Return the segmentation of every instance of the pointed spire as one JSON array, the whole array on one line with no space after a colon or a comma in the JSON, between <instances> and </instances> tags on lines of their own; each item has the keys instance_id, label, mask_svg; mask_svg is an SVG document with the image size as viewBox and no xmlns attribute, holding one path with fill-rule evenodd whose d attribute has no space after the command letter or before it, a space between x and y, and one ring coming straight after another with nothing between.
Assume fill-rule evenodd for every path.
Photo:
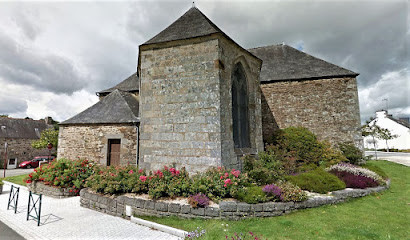
<instances>
[{"instance_id":1,"label":"pointed spire","mask_svg":"<svg viewBox=\"0 0 410 240\"><path fill-rule=\"evenodd\" d=\"M223 33L220 29L203 14L199 9L195 7L195 2L193 2L193 7L191 8L183 15L164 30L143 44L144 45L152 44L156 43L173 41L192 38L209 35L215 33Z\"/></svg>"}]
</instances>

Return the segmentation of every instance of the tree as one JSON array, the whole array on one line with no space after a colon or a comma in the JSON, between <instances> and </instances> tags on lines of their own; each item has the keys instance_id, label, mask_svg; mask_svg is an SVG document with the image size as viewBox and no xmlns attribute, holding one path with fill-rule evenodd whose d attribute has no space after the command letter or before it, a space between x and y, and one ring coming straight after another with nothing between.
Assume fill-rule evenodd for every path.
<instances>
[{"instance_id":1,"label":"tree","mask_svg":"<svg viewBox=\"0 0 410 240\"><path fill-rule=\"evenodd\" d=\"M386 142L387 153L388 151L389 153L388 140L390 140L398 137L398 135L392 134L389 129L381 128L377 135L377 138L387 141Z\"/></svg>"},{"instance_id":2,"label":"tree","mask_svg":"<svg viewBox=\"0 0 410 240\"><path fill-rule=\"evenodd\" d=\"M32 147L38 149L48 148L47 147L48 143L50 143L54 146L53 147L57 148L58 144L58 137L59 131L53 128L50 128L43 131L42 131L40 139L32 142Z\"/></svg>"},{"instance_id":3,"label":"tree","mask_svg":"<svg viewBox=\"0 0 410 240\"><path fill-rule=\"evenodd\" d=\"M375 156L377 161L377 153L376 140L374 139L378 138L379 135L381 131L381 128L377 125L375 120L372 125L370 122L368 122L364 125L361 128L363 137L371 136L372 138L372 142L374 146Z\"/></svg>"}]
</instances>

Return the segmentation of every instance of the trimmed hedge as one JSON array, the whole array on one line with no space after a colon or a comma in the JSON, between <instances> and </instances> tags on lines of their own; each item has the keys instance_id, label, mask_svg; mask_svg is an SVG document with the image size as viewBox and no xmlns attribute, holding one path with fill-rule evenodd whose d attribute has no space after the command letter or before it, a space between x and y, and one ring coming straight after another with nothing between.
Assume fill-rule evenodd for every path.
<instances>
[{"instance_id":1,"label":"trimmed hedge","mask_svg":"<svg viewBox=\"0 0 410 240\"><path fill-rule=\"evenodd\" d=\"M315 170L297 175L293 176L287 176L287 180L293 183L301 188L301 189L313 192L321 193L325 193L333 191L340 190L346 188L346 184L336 176L326 171L322 168L317 168Z\"/></svg>"}]
</instances>

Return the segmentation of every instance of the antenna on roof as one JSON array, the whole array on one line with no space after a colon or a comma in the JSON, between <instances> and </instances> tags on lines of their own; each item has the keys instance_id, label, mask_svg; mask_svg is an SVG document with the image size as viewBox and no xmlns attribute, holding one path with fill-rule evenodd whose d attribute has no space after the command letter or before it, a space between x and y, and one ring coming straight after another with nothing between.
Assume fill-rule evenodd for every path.
<instances>
[{"instance_id":1,"label":"antenna on roof","mask_svg":"<svg viewBox=\"0 0 410 240\"><path fill-rule=\"evenodd\" d=\"M384 102L385 100L386 104L386 112L388 112L388 98L386 98L382 99L382 102Z\"/></svg>"},{"instance_id":2,"label":"antenna on roof","mask_svg":"<svg viewBox=\"0 0 410 240\"><path fill-rule=\"evenodd\" d=\"M193 0L192 4L192 8L195 8L195 2Z\"/></svg>"}]
</instances>

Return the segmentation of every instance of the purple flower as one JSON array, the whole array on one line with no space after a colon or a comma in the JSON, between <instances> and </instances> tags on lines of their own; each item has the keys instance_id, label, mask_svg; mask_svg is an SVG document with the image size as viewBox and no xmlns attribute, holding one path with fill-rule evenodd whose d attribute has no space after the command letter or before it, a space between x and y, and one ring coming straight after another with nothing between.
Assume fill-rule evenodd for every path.
<instances>
[{"instance_id":1,"label":"purple flower","mask_svg":"<svg viewBox=\"0 0 410 240\"><path fill-rule=\"evenodd\" d=\"M279 187L273 184L269 184L269 185L264 186L262 190L264 192L269 196L274 196L272 197L280 198L280 197L282 193L282 189Z\"/></svg>"},{"instance_id":2,"label":"purple flower","mask_svg":"<svg viewBox=\"0 0 410 240\"><path fill-rule=\"evenodd\" d=\"M205 194L199 193L198 194L192 195L188 198L188 201L192 207L205 207L209 205L209 202L210 200Z\"/></svg>"}]
</instances>

